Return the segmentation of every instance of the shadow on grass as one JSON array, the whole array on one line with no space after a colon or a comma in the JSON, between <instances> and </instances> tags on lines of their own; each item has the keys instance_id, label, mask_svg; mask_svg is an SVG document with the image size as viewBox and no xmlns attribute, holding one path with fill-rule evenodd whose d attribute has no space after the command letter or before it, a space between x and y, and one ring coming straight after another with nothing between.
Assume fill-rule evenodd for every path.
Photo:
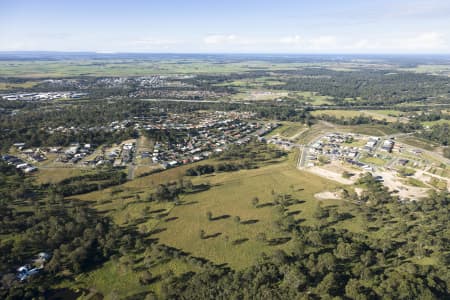
<instances>
[{"instance_id":1,"label":"shadow on grass","mask_svg":"<svg viewBox=\"0 0 450 300\"><path fill-rule=\"evenodd\" d=\"M299 219L295 221L295 225L296 223L297 225L301 223L306 221L307 220L303 218L299 218Z\"/></svg>"},{"instance_id":2,"label":"shadow on grass","mask_svg":"<svg viewBox=\"0 0 450 300\"><path fill-rule=\"evenodd\" d=\"M256 208L261 208L274 206L275 204L272 202L266 202L268 203L263 203L256 206Z\"/></svg>"},{"instance_id":3,"label":"shadow on grass","mask_svg":"<svg viewBox=\"0 0 450 300\"><path fill-rule=\"evenodd\" d=\"M185 192L185 194L192 194L202 192L210 189L210 185L206 184L199 184L192 187L192 190Z\"/></svg>"},{"instance_id":4,"label":"shadow on grass","mask_svg":"<svg viewBox=\"0 0 450 300\"><path fill-rule=\"evenodd\" d=\"M163 232L167 230L167 228L157 228L149 232L149 235L152 235L157 234Z\"/></svg>"},{"instance_id":5,"label":"shadow on grass","mask_svg":"<svg viewBox=\"0 0 450 300\"><path fill-rule=\"evenodd\" d=\"M256 219L250 219L252 220L241 221L240 224L247 225L254 224L260 221Z\"/></svg>"},{"instance_id":6,"label":"shadow on grass","mask_svg":"<svg viewBox=\"0 0 450 300\"><path fill-rule=\"evenodd\" d=\"M234 240L232 243L232 245L239 245L244 243L248 241L250 239L246 238L242 238L240 239Z\"/></svg>"},{"instance_id":7,"label":"shadow on grass","mask_svg":"<svg viewBox=\"0 0 450 300\"><path fill-rule=\"evenodd\" d=\"M217 237L223 234L220 232L218 232L216 233L204 236L203 239L209 239Z\"/></svg>"},{"instance_id":8,"label":"shadow on grass","mask_svg":"<svg viewBox=\"0 0 450 300\"><path fill-rule=\"evenodd\" d=\"M164 212L167 210L165 209L158 209L156 210L150 211L149 213L151 214Z\"/></svg>"},{"instance_id":9,"label":"shadow on grass","mask_svg":"<svg viewBox=\"0 0 450 300\"><path fill-rule=\"evenodd\" d=\"M301 210L297 210L289 212L288 211L287 216L293 216L298 214L301 213Z\"/></svg>"},{"instance_id":10,"label":"shadow on grass","mask_svg":"<svg viewBox=\"0 0 450 300\"><path fill-rule=\"evenodd\" d=\"M196 204L199 202L197 201L190 201L188 202L182 202L178 205L191 205Z\"/></svg>"},{"instance_id":11,"label":"shadow on grass","mask_svg":"<svg viewBox=\"0 0 450 300\"><path fill-rule=\"evenodd\" d=\"M227 219L231 217L230 215L226 214L225 215L221 215L216 217L213 217L209 220L214 221L220 220L224 219Z\"/></svg>"},{"instance_id":12,"label":"shadow on grass","mask_svg":"<svg viewBox=\"0 0 450 300\"><path fill-rule=\"evenodd\" d=\"M291 237L279 237L281 238L276 238L268 240L267 243L270 246L274 246L284 244L290 241L291 239Z\"/></svg>"},{"instance_id":13,"label":"shadow on grass","mask_svg":"<svg viewBox=\"0 0 450 300\"><path fill-rule=\"evenodd\" d=\"M170 222L178 219L178 217L171 217L164 220L166 222Z\"/></svg>"},{"instance_id":14,"label":"shadow on grass","mask_svg":"<svg viewBox=\"0 0 450 300\"><path fill-rule=\"evenodd\" d=\"M167 213L163 213L158 215L158 216L156 217L161 219L166 217L170 215L169 214L167 211Z\"/></svg>"}]
</instances>

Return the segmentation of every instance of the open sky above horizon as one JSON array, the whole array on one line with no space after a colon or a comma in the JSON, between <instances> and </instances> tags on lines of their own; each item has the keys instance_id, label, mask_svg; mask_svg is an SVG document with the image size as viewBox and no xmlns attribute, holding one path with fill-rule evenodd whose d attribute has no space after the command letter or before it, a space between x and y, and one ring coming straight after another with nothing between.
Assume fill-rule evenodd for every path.
<instances>
[{"instance_id":1,"label":"open sky above horizon","mask_svg":"<svg viewBox=\"0 0 450 300\"><path fill-rule=\"evenodd\" d=\"M126 1L86 0L70 1L42 0L38 1L24 0L0 0L0 51L86 51L109 52L234 53L450 53L450 1L440 0L399 0L395 1L379 0L366 1L346 0L341 1L323 0L310 1L266 0L249 0L209 1L203 0L181 1L177 0L157 1L130 0Z\"/></svg>"}]
</instances>

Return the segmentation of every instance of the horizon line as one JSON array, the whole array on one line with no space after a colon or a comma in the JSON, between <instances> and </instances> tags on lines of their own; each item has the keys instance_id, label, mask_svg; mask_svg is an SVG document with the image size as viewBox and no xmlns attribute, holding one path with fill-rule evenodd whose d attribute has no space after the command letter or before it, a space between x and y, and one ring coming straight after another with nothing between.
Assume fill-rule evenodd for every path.
<instances>
[{"instance_id":1,"label":"horizon line","mask_svg":"<svg viewBox=\"0 0 450 300\"><path fill-rule=\"evenodd\" d=\"M104 55L127 54L154 54L177 55L249 55L375 55L373 56L382 55L409 56L418 55L439 55L450 56L450 52L377 52L373 53L369 52L316 52L318 53L310 52L238 52L240 51L232 52L201 52L203 51L195 52L164 52L156 51L152 52L138 51L118 51L86 50L0 50L0 54L31 53L41 53L56 54L60 53L69 54L97 54Z\"/></svg>"}]
</instances>

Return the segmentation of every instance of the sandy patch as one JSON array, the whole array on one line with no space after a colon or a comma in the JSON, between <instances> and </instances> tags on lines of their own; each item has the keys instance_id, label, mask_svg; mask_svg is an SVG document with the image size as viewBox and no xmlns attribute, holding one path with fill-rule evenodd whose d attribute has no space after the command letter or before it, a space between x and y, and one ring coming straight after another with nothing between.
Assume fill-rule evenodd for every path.
<instances>
[{"instance_id":1,"label":"sandy patch","mask_svg":"<svg viewBox=\"0 0 450 300\"><path fill-rule=\"evenodd\" d=\"M341 199L341 197L338 192L324 191L324 192L317 193L313 196L317 199L320 200L337 200Z\"/></svg>"},{"instance_id":2,"label":"sandy patch","mask_svg":"<svg viewBox=\"0 0 450 300\"><path fill-rule=\"evenodd\" d=\"M357 194L360 198L362 194L364 190L364 189L357 187L355 187L354 190L356 194Z\"/></svg>"},{"instance_id":3,"label":"sandy patch","mask_svg":"<svg viewBox=\"0 0 450 300\"><path fill-rule=\"evenodd\" d=\"M411 199L418 200L416 199L427 197L428 195L429 188L416 187L404 184L398 177L391 172L383 171L385 172L375 172L374 175L377 176L382 176L384 180L383 184L391 191L398 191L398 196L402 199Z\"/></svg>"},{"instance_id":4,"label":"sandy patch","mask_svg":"<svg viewBox=\"0 0 450 300\"><path fill-rule=\"evenodd\" d=\"M325 169L321 167L316 166L314 167L307 168L304 170L318 175L325 178L344 184L348 185L353 184L353 181L342 177L342 173L338 173Z\"/></svg>"}]
</instances>

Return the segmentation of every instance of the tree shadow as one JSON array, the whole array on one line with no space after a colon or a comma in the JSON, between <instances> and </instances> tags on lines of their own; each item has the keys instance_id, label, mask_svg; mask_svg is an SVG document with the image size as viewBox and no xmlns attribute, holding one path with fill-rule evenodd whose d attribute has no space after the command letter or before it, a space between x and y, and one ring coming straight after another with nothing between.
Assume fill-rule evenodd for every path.
<instances>
[{"instance_id":1,"label":"tree shadow","mask_svg":"<svg viewBox=\"0 0 450 300\"><path fill-rule=\"evenodd\" d=\"M297 210L289 212L288 211L287 216L293 216L298 214L301 213L301 210Z\"/></svg>"},{"instance_id":2,"label":"tree shadow","mask_svg":"<svg viewBox=\"0 0 450 300\"><path fill-rule=\"evenodd\" d=\"M248 241L250 239L246 238L242 238L240 239L239 239L232 241L232 245L239 245L244 243Z\"/></svg>"},{"instance_id":3,"label":"tree shadow","mask_svg":"<svg viewBox=\"0 0 450 300\"><path fill-rule=\"evenodd\" d=\"M254 224L260 221L257 219L249 219L251 220L241 221L240 224L247 225Z\"/></svg>"},{"instance_id":4,"label":"tree shadow","mask_svg":"<svg viewBox=\"0 0 450 300\"><path fill-rule=\"evenodd\" d=\"M346 212L342 213L339 216L339 218L341 221L355 218L355 216L350 213Z\"/></svg>"},{"instance_id":5,"label":"tree shadow","mask_svg":"<svg viewBox=\"0 0 450 300\"><path fill-rule=\"evenodd\" d=\"M203 184L205 183L201 184L200 184L193 186L191 190L184 193L188 194L192 194L202 192L210 189L210 185L208 184Z\"/></svg>"},{"instance_id":6,"label":"tree shadow","mask_svg":"<svg viewBox=\"0 0 450 300\"><path fill-rule=\"evenodd\" d=\"M193 200L195 201L183 202L182 202L178 205L191 205L196 204L199 202L197 201Z\"/></svg>"},{"instance_id":7,"label":"tree shadow","mask_svg":"<svg viewBox=\"0 0 450 300\"><path fill-rule=\"evenodd\" d=\"M152 235L157 234L163 232L167 230L167 228L157 228L149 232L149 235Z\"/></svg>"},{"instance_id":8,"label":"tree shadow","mask_svg":"<svg viewBox=\"0 0 450 300\"><path fill-rule=\"evenodd\" d=\"M220 232L218 232L216 233L204 236L203 239L208 239L217 237L221 235L222 233Z\"/></svg>"},{"instance_id":9,"label":"tree shadow","mask_svg":"<svg viewBox=\"0 0 450 300\"><path fill-rule=\"evenodd\" d=\"M156 210L150 211L149 213L151 214L164 212L167 210L165 209L158 209Z\"/></svg>"},{"instance_id":10,"label":"tree shadow","mask_svg":"<svg viewBox=\"0 0 450 300\"><path fill-rule=\"evenodd\" d=\"M128 300L137 300L144 299L148 293L149 292L141 292L134 294L123 299ZM150 284L152 283L145 283L145 285Z\"/></svg>"},{"instance_id":11,"label":"tree shadow","mask_svg":"<svg viewBox=\"0 0 450 300\"><path fill-rule=\"evenodd\" d=\"M267 241L267 244L270 246L274 246L284 244L290 241L291 239L291 237L282 237L278 238L274 238Z\"/></svg>"},{"instance_id":12,"label":"tree shadow","mask_svg":"<svg viewBox=\"0 0 450 300\"><path fill-rule=\"evenodd\" d=\"M226 214L225 215L217 216L218 217L213 217L209 220L214 221L215 221L223 219L227 219L231 217L230 215Z\"/></svg>"},{"instance_id":13,"label":"tree shadow","mask_svg":"<svg viewBox=\"0 0 450 300\"><path fill-rule=\"evenodd\" d=\"M178 219L178 217L171 217L164 220L166 222L170 222Z\"/></svg>"},{"instance_id":14,"label":"tree shadow","mask_svg":"<svg viewBox=\"0 0 450 300\"><path fill-rule=\"evenodd\" d=\"M263 203L256 206L256 208L261 208L274 206L275 204L272 202L266 202L268 203Z\"/></svg>"},{"instance_id":15,"label":"tree shadow","mask_svg":"<svg viewBox=\"0 0 450 300\"><path fill-rule=\"evenodd\" d=\"M166 217L169 216L169 212L165 213L163 213L158 215L158 216L156 217L161 219Z\"/></svg>"}]
</instances>

